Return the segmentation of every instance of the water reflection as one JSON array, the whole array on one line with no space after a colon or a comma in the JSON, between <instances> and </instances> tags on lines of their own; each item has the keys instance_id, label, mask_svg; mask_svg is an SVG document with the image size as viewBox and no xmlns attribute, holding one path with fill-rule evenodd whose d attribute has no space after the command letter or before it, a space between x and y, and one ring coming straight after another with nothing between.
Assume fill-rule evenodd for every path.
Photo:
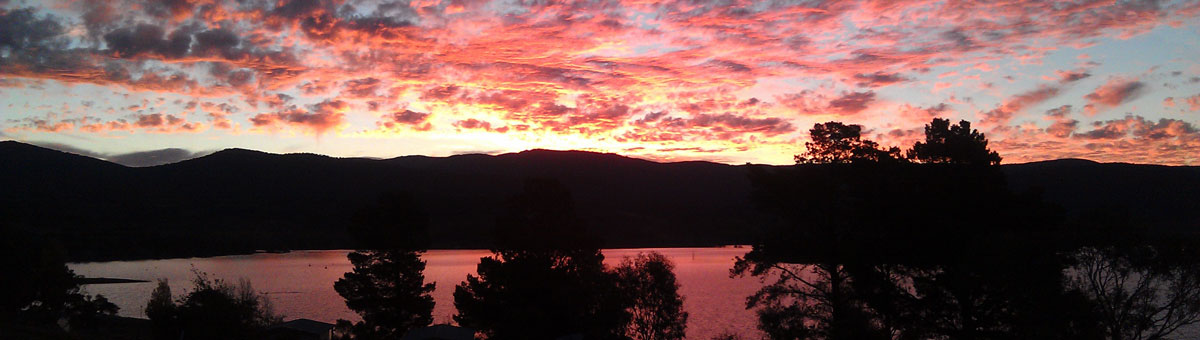
<instances>
[{"instance_id":1,"label":"water reflection","mask_svg":"<svg viewBox=\"0 0 1200 340\"><path fill-rule=\"evenodd\" d=\"M357 319L332 288L334 282L351 268L345 256L349 251L334 250L330 251L302 251L283 254L261 254L210 258L78 263L69 265L76 273L91 277L117 277L153 281L157 278L169 278L174 292L182 292L189 288L193 268L210 273L215 278L235 279L242 277L252 280L258 289L267 293L279 311L289 318L308 318L318 320ZM729 279L727 275L735 257L747 253L744 248L666 248L662 249L604 249L605 265L614 266L624 257L647 251L656 251L664 254L676 264L675 272L681 285L680 293L685 296L684 308L690 315L687 331L688 339L708 339L723 333L740 334L742 339L759 338L758 321L754 310L745 310L745 299L763 286L756 278ZM1128 318L1140 309L1160 307L1173 296L1184 296L1195 302L1200 291L1194 254L1178 252L1169 256L1147 257L1156 253L1114 258L1105 252L1092 249L1081 252L1064 273L1064 286L1085 290L1095 285L1109 288L1089 292L1087 298L1108 301L1107 306L1122 307L1112 301L1137 296L1143 301L1128 308L1107 309L1110 318ZM490 253L483 250L434 250L425 253L427 281L439 283L435 292L434 323L452 323L455 312L452 301L453 286L474 271L479 258ZM85 285L86 292L103 294L119 306L121 316L141 317L155 283ZM896 267L880 268L880 272L905 277L905 288L910 289L913 280L951 280L946 271ZM1181 327L1174 335L1178 339L1193 338L1200 335L1194 325ZM1019 263L1004 275L1027 277L1027 268ZM1114 329L1104 329L1104 333L1137 331L1136 323ZM1145 338L1157 329L1147 328L1125 338ZM1041 302L1036 306L1053 312L1053 304ZM968 277L969 271L955 275L961 278ZM925 288L925 295L932 295L933 288ZM902 308L897 311L914 311Z\"/></svg>"},{"instance_id":2,"label":"water reflection","mask_svg":"<svg viewBox=\"0 0 1200 340\"><path fill-rule=\"evenodd\" d=\"M300 251L281 254L270 253L202 258L82 263L68 264L78 274L91 277L114 277L154 281L159 278L168 278L173 292L183 292L190 288L193 268L210 274L215 278L234 280L243 277L252 281L258 290L267 293L277 310L288 318L304 318L332 322L338 319L358 320L358 316L346 307L342 298L333 289L333 283L351 269L346 250ZM748 248L658 248L653 249L603 249L606 265L615 266L625 257L651 251L660 252L675 263L675 271L684 300L684 310L690 313L687 335L689 339L708 339L726 331L752 338L757 338L755 313L745 309L745 299L762 285L756 278L728 278L734 257L744 255ZM452 295L455 285L474 273L480 257L490 255L487 250L431 250L423 255L426 265L425 275L427 282L436 282L434 311L434 323L453 323L454 308ZM85 285L87 292L104 294L120 307L120 316L144 317L143 311L155 283Z\"/></svg>"}]
</instances>

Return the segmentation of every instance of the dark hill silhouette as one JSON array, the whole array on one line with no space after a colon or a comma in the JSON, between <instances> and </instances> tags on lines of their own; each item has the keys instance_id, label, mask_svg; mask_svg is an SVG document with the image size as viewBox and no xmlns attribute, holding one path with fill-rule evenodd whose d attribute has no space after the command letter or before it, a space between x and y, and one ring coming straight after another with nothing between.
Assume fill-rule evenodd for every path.
<instances>
[{"instance_id":1,"label":"dark hill silhouette","mask_svg":"<svg viewBox=\"0 0 1200 340\"><path fill-rule=\"evenodd\" d=\"M353 246L345 231L350 215L387 192L408 192L428 211L434 248L484 248L489 246L490 231L504 200L520 190L525 178L555 177L572 191L579 216L604 240L605 247L708 245L744 243L763 218L748 200L750 190L746 167L704 162L662 163L594 152L536 150L492 156L475 154L444 157L407 156L388 159L339 158L310 154L273 154L241 149L230 149L173 164L134 168L11 141L0 144L0 222L55 236L66 245L74 259L134 258L223 254L264 249L347 248ZM1169 167L1064 160L1003 166L1014 188L1042 187L1047 200L1061 204L1074 214L1109 205L1128 206L1132 215L1160 228L1194 231L1200 228L1200 167Z\"/></svg>"},{"instance_id":2,"label":"dark hill silhouette","mask_svg":"<svg viewBox=\"0 0 1200 340\"><path fill-rule=\"evenodd\" d=\"M1101 163L1078 159L1059 160L1010 165L1003 166L1010 186L1014 191L1037 187L1042 190L1044 199L1062 206L1070 214L1078 218L1082 215L1127 218L1151 228L1191 232L1200 232L1200 166L1170 166L1118 163Z\"/></svg>"}]
</instances>

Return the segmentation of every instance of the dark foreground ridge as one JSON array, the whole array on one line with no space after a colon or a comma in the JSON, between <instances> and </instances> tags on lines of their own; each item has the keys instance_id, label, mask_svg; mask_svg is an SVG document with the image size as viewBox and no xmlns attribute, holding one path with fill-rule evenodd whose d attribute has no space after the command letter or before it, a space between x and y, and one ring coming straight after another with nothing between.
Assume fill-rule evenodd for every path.
<instances>
[{"instance_id":1,"label":"dark foreground ridge","mask_svg":"<svg viewBox=\"0 0 1200 340\"><path fill-rule=\"evenodd\" d=\"M311 154L273 154L233 148L188 161L140 169L16 142L0 142L0 219L9 225L59 239L74 260L122 259L247 253L260 249L321 249L354 247L345 230L355 212L387 193L402 192L412 196L429 215L433 248L489 248L492 229L502 203L529 178L556 178L571 190L579 215L607 247L696 246L749 243L747 230L769 220L751 204L747 167L705 162L660 163L602 153L537 150L499 155L465 155L446 157L407 156L389 159L337 158ZM1040 190L1045 200L1063 206L1069 219L1115 210L1158 230L1190 233L1200 229L1200 167L1179 167L1060 160L1002 166L1014 191Z\"/></svg>"}]
</instances>

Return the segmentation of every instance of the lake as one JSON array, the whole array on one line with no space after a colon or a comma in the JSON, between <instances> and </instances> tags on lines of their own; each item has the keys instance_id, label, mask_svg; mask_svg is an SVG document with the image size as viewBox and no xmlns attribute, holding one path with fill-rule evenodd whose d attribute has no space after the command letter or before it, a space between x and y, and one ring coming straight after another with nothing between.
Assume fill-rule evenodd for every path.
<instances>
[{"instance_id":1,"label":"lake","mask_svg":"<svg viewBox=\"0 0 1200 340\"><path fill-rule=\"evenodd\" d=\"M351 269L346 250L318 250L200 258L74 263L68 265L76 274L88 277L104 277L147 280L152 282L138 283L84 285L84 291L94 294L102 294L120 307L119 315L144 318L143 310L158 279L167 278L176 297L192 287L193 270L208 273L209 277L235 281L240 278L247 278L258 291L266 293L278 313L284 314L286 319L305 318L332 323L338 319L358 320L357 316L345 306L344 301L333 289L334 282ZM763 285L757 277L729 278L729 272L735 257L745 254L750 248L709 248L608 249L603 251L606 265L614 266L627 256L633 256L641 252L658 251L673 261L685 308L690 314L687 330L687 339L708 339L725 332L738 334L747 339L759 337L754 311L745 309L745 299ZM428 262L425 272L426 282L436 282L434 323L454 323L451 316L455 314L452 295L455 285L465 280L467 274L474 274L480 258L491 254L485 250L431 250L422 256Z\"/></svg>"}]
</instances>

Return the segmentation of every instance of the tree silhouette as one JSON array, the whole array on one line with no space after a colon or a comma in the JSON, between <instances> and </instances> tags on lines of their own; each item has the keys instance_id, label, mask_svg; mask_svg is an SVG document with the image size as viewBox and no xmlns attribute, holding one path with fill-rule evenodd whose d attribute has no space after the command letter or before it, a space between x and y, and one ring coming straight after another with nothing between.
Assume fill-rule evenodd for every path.
<instances>
[{"instance_id":1,"label":"tree silhouette","mask_svg":"<svg viewBox=\"0 0 1200 340\"><path fill-rule=\"evenodd\" d=\"M79 278L67 265L65 252L57 242L14 229L0 222L0 272L6 273L0 276L0 306L0 328L9 323L25 323L30 326L59 328L58 322L65 320L74 328L87 328L98 315L115 315L119 308L101 295L92 296L81 292Z\"/></svg>"},{"instance_id":2,"label":"tree silhouette","mask_svg":"<svg viewBox=\"0 0 1200 340\"><path fill-rule=\"evenodd\" d=\"M926 142L918 143L909 154L914 163L898 158L898 148L884 149L860 136L861 128L834 122L818 124L810 131L812 140L794 168L751 167L750 176L755 204L781 218L764 229L752 251L738 260L730 274L773 278L768 285L749 298L747 308L758 308L760 327L772 339L892 339L925 338L979 339L1014 338L1071 338L1087 331L1086 320L1062 317L1060 306L1080 306L1078 297L1061 289L1062 265L1053 250L1055 214L1034 195L1019 195L1009 192L998 166L999 156L987 149L987 140L966 122L951 127L947 121L935 118L926 129Z\"/></svg>"},{"instance_id":3,"label":"tree silhouette","mask_svg":"<svg viewBox=\"0 0 1200 340\"><path fill-rule=\"evenodd\" d=\"M351 325L349 321L339 319L339 333L344 333L348 338L361 339L392 339L401 337L410 330L431 325L434 300L430 294L435 288L435 283L425 283L423 274L426 264L419 256L428 245L428 217L408 195L392 193L382 196L377 204L365 207L355 216L350 231L360 244L372 248L357 250L346 255L354 268L334 284L334 289L345 299L347 307L359 314L363 320Z\"/></svg>"},{"instance_id":4,"label":"tree silhouette","mask_svg":"<svg viewBox=\"0 0 1200 340\"><path fill-rule=\"evenodd\" d=\"M1078 264L1072 268L1070 285L1084 293L1095 302L1094 306L1107 339L1128 340L1168 339L1174 332L1186 326L1200 323L1200 263L1194 257L1196 253L1195 246L1141 245L1128 247L1084 248L1074 254Z\"/></svg>"},{"instance_id":5,"label":"tree silhouette","mask_svg":"<svg viewBox=\"0 0 1200 340\"><path fill-rule=\"evenodd\" d=\"M828 122L814 125L804 153L796 156L797 166L787 169L752 168L750 177L755 189L754 198L760 207L783 217L782 224L768 228L750 253L738 259L730 275L749 275L775 278L747 300L747 308L758 308L759 327L770 339L888 339L891 327L856 294L854 269L886 255L887 236L884 221L895 208L887 197L901 181L895 180L897 167L904 163L897 148L883 149L875 142L861 138L861 126Z\"/></svg>"},{"instance_id":6,"label":"tree silhouette","mask_svg":"<svg viewBox=\"0 0 1200 340\"><path fill-rule=\"evenodd\" d=\"M426 326L432 323L432 312L434 301L430 294L435 288L434 283L424 283L423 272L425 265L416 251L393 249L389 250L358 250L347 255L355 269L336 282L334 288L346 301L347 307L359 314L363 320L355 324L351 332L353 338L362 339L389 339L402 337L409 330Z\"/></svg>"},{"instance_id":7,"label":"tree silhouette","mask_svg":"<svg viewBox=\"0 0 1200 340\"><path fill-rule=\"evenodd\" d=\"M589 237L575 215L569 191L555 180L540 179L527 181L523 192L510 200L506 212L497 220L496 245L492 255L481 259L477 269L478 276L468 275L467 280L458 285L453 293L458 314L453 317L461 325L479 330L490 339L550 339L578 333L589 338L616 338L623 334L629 317L624 302L616 284L617 276L605 270L597 242Z\"/></svg>"},{"instance_id":8,"label":"tree silhouette","mask_svg":"<svg viewBox=\"0 0 1200 340\"><path fill-rule=\"evenodd\" d=\"M676 340L684 338L688 313L683 310L683 299L678 293L679 284L676 282L673 263L659 252L639 253L636 257L624 259L620 265L615 269L621 289L628 297L630 304L629 311L631 318L625 334L631 338L641 340Z\"/></svg>"},{"instance_id":9,"label":"tree silhouette","mask_svg":"<svg viewBox=\"0 0 1200 340\"><path fill-rule=\"evenodd\" d=\"M934 118L930 124L925 125L925 141L915 143L908 153L908 157L914 161L922 163L945 164L999 165L1001 158L998 153L987 148L988 143L984 135L971 128L970 122L964 120L955 125L950 125L950 121L946 119Z\"/></svg>"},{"instance_id":10,"label":"tree silhouette","mask_svg":"<svg viewBox=\"0 0 1200 340\"><path fill-rule=\"evenodd\" d=\"M160 279L150 298L144 311L147 318L152 321L152 332L155 339L168 340L177 339L179 330L178 319L179 314L167 279Z\"/></svg>"},{"instance_id":11,"label":"tree silhouette","mask_svg":"<svg viewBox=\"0 0 1200 340\"><path fill-rule=\"evenodd\" d=\"M165 280L160 280L146 308L147 315L151 320L156 337L170 339L254 339L264 328L282 321L282 316L275 314L269 301L266 296L257 292L248 280L240 279L236 285L228 283L220 279L211 279L204 273L196 271L192 290L175 302L170 301L170 289Z\"/></svg>"},{"instance_id":12,"label":"tree silhouette","mask_svg":"<svg viewBox=\"0 0 1200 340\"><path fill-rule=\"evenodd\" d=\"M774 280L747 299L747 308L758 308L759 328L771 339L890 339L890 330L853 290L854 277L845 265L835 263L803 264L774 263L770 264L754 263L749 266L746 260L740 258L732 273L736 275L776 276Z\"/></svg>"},{"instance_id":13,"label":"tree silhouette","mask_svg":"<svg viewBox=\"0 0 1200 340\"><path fill-rule=\"evenodd\" d=\"M805 142L806 150L803 154L794 156L797 164L836 164L860 162L881 162L900 159L900 152L898 148L883 149L875 142L861 138L861 125L848 125L838 122L825 122L827 123L816 124L809 130L811 142Z\"/></svg>"}]
</instances>

